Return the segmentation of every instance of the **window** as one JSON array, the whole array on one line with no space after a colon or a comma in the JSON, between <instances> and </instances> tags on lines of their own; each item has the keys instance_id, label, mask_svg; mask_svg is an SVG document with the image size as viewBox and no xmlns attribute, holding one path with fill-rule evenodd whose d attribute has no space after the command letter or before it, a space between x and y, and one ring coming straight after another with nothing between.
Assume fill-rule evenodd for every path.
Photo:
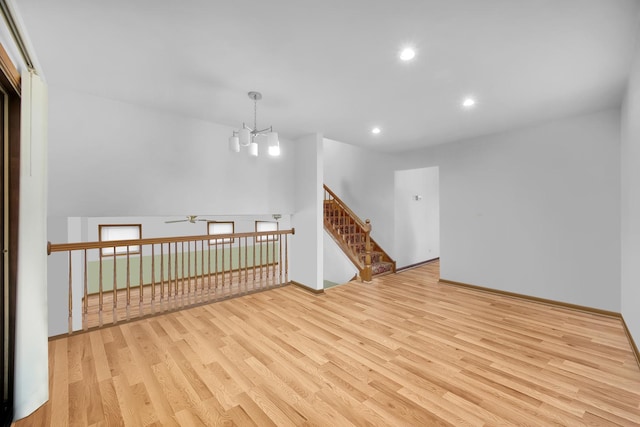
<instances>
[{"instance_id":1,"label":"window","mask_svg":"<svg viewBox=\"0 0 640 427\"><path fill-rule=\"evenodd\" d=\"M279 228L277 222L263 221L255 221L255 232L277 231ZM268 235L266 236L256 236L256 240L260 242L277 240L277 237L274 235Z\"/></svg>"},{"instance_id":2,"label":"window","mask_svg":"<svg viewBox=\"0 0 640 427\"><path fill-rule=\"evenodd\" d=\"M126 240L141 239L141 224L120 224L116 225L99 225L99 241L109 241ZM115 255L132 254L140 254L140 245L130 245L127 252L127 246L115 247ZM114 247L108 247L101 250L101 256L114 256Z\"/></svg>"},{"instance_id":3,"label":"window","mask_svg":"<svg viewBox=\"0 0 640 427\"><path fill-rule=\"evenodd\" d=\"M207 221L207 232L209 235L232 234L234 233L234 221ZM221 238L219 239L213 239L209 240L209 244L216 244L233 243L235 238Z\"/></svg>"}]
</instances>

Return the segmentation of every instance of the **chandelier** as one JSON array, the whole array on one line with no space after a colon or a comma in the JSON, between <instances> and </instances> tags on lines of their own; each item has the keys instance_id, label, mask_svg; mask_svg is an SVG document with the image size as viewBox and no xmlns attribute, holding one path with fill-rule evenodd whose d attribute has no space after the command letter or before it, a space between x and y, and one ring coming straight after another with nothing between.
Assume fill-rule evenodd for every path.
<instances>
[{"instance_id":1,"label":"chandelier","mask_svg":"<svg viewBox=\"0 0 640 427\"><path fill-rule=\"evenodd\" d=\"M261 130L257 129L257 101L263 98L260 92L252 91L247 94L254 102L254 123L252 128L243 123L242 128L236 132L235 129L229 139L229 150L233 152L240 152L240 147L248 147L248 151L251 156L258 156L258 137L266 137L269 156L280 156L280 149L278 136L277 132L273 131L272 126Z\"/></svg>"}]
</instances>

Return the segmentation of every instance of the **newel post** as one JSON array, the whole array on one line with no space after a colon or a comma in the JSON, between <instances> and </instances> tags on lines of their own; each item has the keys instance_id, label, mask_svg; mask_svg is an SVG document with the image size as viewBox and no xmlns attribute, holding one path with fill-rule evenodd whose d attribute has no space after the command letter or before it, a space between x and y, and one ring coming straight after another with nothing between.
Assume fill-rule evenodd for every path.
<instances>
[{"instance_id":1,"label":"newel post","mask_svg":"<svg viewBox=\"0 0 640 427\"><path fill-rule=\"evenodd\" d=\"M369 282L372 280L372 276L371 243L370 237L371 227L370 220L366 218L364 232L365 230L365 267L362 273L362 280L365 282Z\"/></svg>"}]
</instances>

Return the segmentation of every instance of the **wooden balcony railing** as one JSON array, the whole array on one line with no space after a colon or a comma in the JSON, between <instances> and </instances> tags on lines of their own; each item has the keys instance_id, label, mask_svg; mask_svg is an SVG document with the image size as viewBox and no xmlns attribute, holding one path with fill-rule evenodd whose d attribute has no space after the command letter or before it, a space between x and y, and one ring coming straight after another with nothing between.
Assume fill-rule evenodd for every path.
<instances>
[{"instance_id":1,"label":"wooden balcony railing","mask_svg":"<svg viewBox=\"0 0 640 427\"><path fill-rule=\"evenodd\" d=\"M259 291L288 284L288 236L295 234L295 229L276 231L192 236L97 242L48 244L48 253L67 252L68 259L68 332L101 326L135 318ZM74 315L82 318L81 327L74 323ZM103 254L103 248L111 248L110 255Z\"/></svg>"}]
</instances>

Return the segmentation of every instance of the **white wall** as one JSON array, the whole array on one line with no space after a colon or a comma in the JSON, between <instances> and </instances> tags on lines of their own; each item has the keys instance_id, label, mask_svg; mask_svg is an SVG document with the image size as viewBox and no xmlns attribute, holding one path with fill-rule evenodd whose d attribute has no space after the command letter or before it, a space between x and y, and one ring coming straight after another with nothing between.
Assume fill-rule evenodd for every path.
<instances>
[{"instance_id":1,"label":"white wall","mask_svg":"<svg viewBox=\"0 0 640 427\"><path fill-rule=\"evenodd\" d=\"M249 157L244 151L239 154L228 152L228 140L233 128L70 91L59 87L50 87L49 178L49 208L51 216L148 216L155 215L291 213L293 208L293 147L289 141L281 140L282 154L278 159L267 156L264 150L258 158Z\"/></svg>"},{"instance_id":2,"label":"white wall","mask_svg":"<svg viewBox=\"0 0 640 427\"><path fill-rule=\"evenodd\" d=\"M621 163L622 193L622 225L621 229L622 241L622 284L621 288L622 314L636 344L640 346L640 40L636 49L635 58L623 107Z\"/></svg>"},{"instance_id":3,"label":"white wall","mask_svg":"<svg viewBox=\"0 0 640 427\"><path fill-rule=\"evenodd\" d=\"M325 230L323 234L323 281L328 281L340 284L346 283L352 279L358 272L358 270L334 240L332 236Z\"/></svg>"},{"instance_id":4,"label":"white wall","mask_svg":"<svg viewBox=\"0 0 640 427\"><path fill-rule=\"evenodd\" d=\"M53 253L47 257L47 284L48 328L48 336L52 336L62 334L68 332L68 325L67 321L68 311L68 294L65 287L68 286L68 258L66 253ZM67 218L55 217L47 217L47 239L53 243L62 243L68 241L68 223Z\"/></svg>"},{"instance_id":5,"label":"white wall","mask_svg":"<svg viewBox=\"0 0 640 427\"><path fill-rule=\"evenodd\" d=\"M370 219L372 227L371 237L393 258L394 230L394 176L393 155L368 150L325 138L324 143L324 183L341 199L363 220Z\"/></svg>"},{"instance_id":6,"label":"white wall","mask_svg":"<svg viewBox=\"0 0 640 427\"><path fill-rule=\"evenodd\" d=\"M86 218L87 226L87 234L85 238L88 241L95 241L99 240L98 233L98 226L102 224L141 224L142 228L142 237L147 238L200 235L207 235L207 222L198 220L217 221L234 221L234 230L236 233L255 232L255 221L275 221L271 215L267 214L255 214L253 215L204 215L198 217L196 223L185 222L169 223L165 221L181 220L185 220L185 216L111 217L90 217ZM290 229L290 216L285 214L277 221L280 230Z\"/></svg>"},{"instance_id":7,"label":"white wall","mask_svg":"<svg viewBox=\"0 0 640 427\"><path fill-rule=\"evenodd\" d=\"M26 72L22 74L20 170L20 194L18 266L16 298L15 389L14 416L18 419L26 416L43 404L48 398L48 376L47 277L47 223L46 199L47 195L47 94L46 87L38 76Z\"/></svg>"},{"instance_id":8,"label":"white wall","mask_svg":"<svg viewBox=\"0 0 640 427\"><path fill-rule=\"evenodd\" d=\"M310 288L318 290L323 289L323 212L322 208L323 198L323 155L322 136L318 134L314 134L298 139L295 143L295 214L290 218L296 234L291 238L291 247L289 252L290 262L290 279Z\"/></svg>"},{"instance_id":9,"label":"white wall","mask_svg":"<svg viewBox=\"0 0 640 427\"><path fill-rule=\"evenodd\" d=\"M616 312L620 311L620 140L620 113L617 109L598 113L551 122L528 128L451 144L446 144L418 152L407 153L399 160L407 167L440 165L441 249L441 278Z\"/></svg>"},{"instance_id":10,"label":"white wall","mask_svg":"<svg viewBox=\"0 0 640 427\"><path fill-rule=\"evenodd\" d=\"M440 225L439 202L439 172L438 167L423 168L395 171L395 217L394 221L395 227L395 244L394 255L398 268L404 267L440 257Z\"/></svg>"}]
</instances>

